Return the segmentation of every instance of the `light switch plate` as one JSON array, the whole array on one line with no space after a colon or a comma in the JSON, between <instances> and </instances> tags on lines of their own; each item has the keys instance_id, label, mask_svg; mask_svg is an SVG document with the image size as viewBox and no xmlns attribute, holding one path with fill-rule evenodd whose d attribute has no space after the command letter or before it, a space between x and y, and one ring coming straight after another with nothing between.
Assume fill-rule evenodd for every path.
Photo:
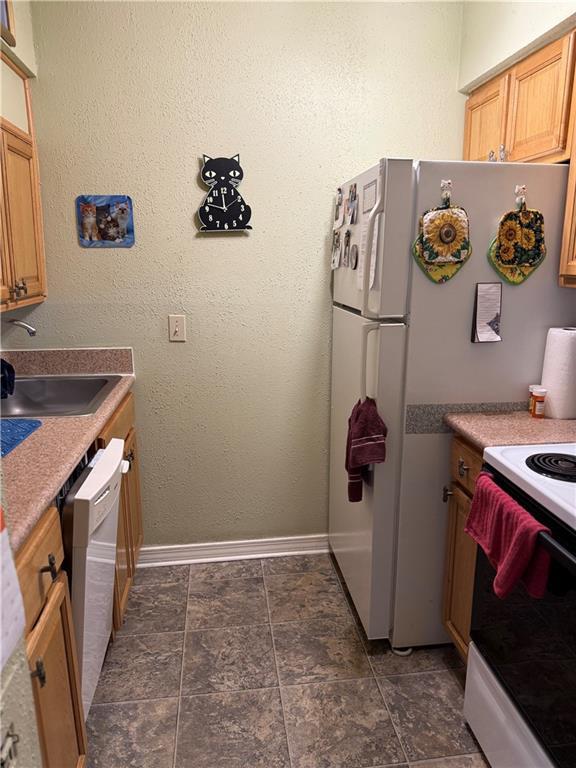
<instances>
[{"instance_id":1,"label":"light switch plate","mask_svg":"<svg viewBox=\"0 0 576 768\"><path fill-rule=\"evenodd\" d=\"M174 342L186 342L186 315L181 315L171 314L168 316L169 322L169 341Z\"/></svg>"}]
</instances>

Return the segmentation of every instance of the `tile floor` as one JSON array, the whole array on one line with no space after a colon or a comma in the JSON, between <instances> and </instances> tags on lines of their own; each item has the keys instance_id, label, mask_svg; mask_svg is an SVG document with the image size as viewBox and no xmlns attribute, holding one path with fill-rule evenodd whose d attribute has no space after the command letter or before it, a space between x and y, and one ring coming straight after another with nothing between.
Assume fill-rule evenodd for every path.
<instances>
[{"instance_id":1,"label":"tile floor","mask_svg":"<svg viewBox=\"0 0 576 768\"><path fill-rule=\"evenodd\" d=\"M484 768L486 764L462 717L463 667L451 647L420 649L405 659L392 654L386 641L370 642L362 634L328 554L142 569L137 572L123 628L110 647L87 724L89 743L89 768L371 768L419 766L430 768Z\"/></svg>"}]
</instances>

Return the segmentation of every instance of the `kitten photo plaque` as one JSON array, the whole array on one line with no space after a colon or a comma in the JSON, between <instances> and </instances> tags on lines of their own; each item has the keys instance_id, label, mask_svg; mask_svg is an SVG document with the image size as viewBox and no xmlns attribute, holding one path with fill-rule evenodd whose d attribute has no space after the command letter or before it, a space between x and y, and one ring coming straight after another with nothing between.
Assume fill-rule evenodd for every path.
<instances>
[{"instance_id":1,"label":"kitten photo plaque","mask_svg":"<svg viewBox=\"0 0 576 768\"><path fill-rule=\"evenodd\" d=\"M132 200L129 196L121 195L81 195L76 198L77 227L79 243L82 247L91 248L125 248L132 247L135 243Z\"/></svg>"},{"instance_id":2,"label":"kitten photo plaque","mask_svg":"<svg viewBox=\"0 0 576 768\"><path fill-rule=\"evenodd\" d=\"M239 154L229 158L222 157L214 158L203 154L203 165L200 175L202 182L208 187L208 191L198 211L198 217L201 225L200 232L215 232L226 233L250 230L251 208L242 197L237 189L243 178L243 171L239 162Z\"/></svg>"}]
</instances>

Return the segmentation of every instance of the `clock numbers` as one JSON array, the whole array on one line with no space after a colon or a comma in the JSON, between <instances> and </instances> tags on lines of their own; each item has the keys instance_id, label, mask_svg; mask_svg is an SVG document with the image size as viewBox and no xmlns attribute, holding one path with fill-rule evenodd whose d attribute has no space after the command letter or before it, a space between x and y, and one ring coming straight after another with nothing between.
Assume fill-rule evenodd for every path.
<instances>
[{"instance_id":1,"label":"clock numbers","mask_svg":"<svg viewBox=\"0 0 576 768\"><path fill-rule=\"evenodd\" d=\"M207 189L197 211L201 231L218 231L223 233L234 230L241 231L253 229L250 225L252 213L251 207L238 192L237 187L243 177L239 154L232 157L212 157L203 154L203 165L200 175L201 180Z\"/></svg>"}]
</instances>

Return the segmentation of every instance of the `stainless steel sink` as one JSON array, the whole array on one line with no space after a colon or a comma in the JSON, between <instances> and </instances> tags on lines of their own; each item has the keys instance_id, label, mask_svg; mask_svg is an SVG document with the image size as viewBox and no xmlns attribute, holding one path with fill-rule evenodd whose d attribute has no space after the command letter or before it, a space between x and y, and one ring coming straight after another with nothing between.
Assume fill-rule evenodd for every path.
<instances>
[{"instance_id":1,"label":"stainless steel sink","mask_svg":"<svg viewBox=\"0 0 576 768\"><path fill-rule=\"evenodd\" d=\"M92 376L64 376L16 377L14 394L0 401L1 418L20 417L42 417L87 415L94 413L122 376L109 374Z\"/></svg>"}]
</instances>

